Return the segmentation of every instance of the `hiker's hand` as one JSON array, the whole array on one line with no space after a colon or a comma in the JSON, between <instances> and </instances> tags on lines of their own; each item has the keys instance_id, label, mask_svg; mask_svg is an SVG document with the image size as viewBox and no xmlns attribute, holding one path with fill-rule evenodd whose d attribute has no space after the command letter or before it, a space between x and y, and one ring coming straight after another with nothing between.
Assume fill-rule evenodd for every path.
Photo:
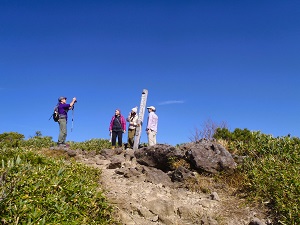
<instances>
[{"instance_id":1,"label":"hiker's hand","mask_svg":"<svg viewBox=\"0 0 300 225\"><path fill-rule=\"evenodd\" d=\"M74 103L78 101L77 100L76 97L73 97L73 101Z\"/></svg>"},{"instance_id":2,"label":"hiker's hand","mask_svg":"<svg viewBox=\"0 0 300 225\"><path fill-rule=\"evenodd\" d=\"M126 133L126 130L123 130L123 133Z\"/></svg>"}]
</instances>

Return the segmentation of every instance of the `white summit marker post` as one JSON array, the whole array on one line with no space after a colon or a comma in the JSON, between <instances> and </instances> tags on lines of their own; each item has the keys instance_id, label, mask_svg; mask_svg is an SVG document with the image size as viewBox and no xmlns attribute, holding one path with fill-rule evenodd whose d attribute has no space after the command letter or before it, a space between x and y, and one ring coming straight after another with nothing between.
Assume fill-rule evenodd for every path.
<instances>
[{"instance_id":1,"label":"white summit marker post","mask_svg":"<svg viewBox=\"0 0 300 225\"><path fill-rule=\"evenodd\" d=\"M146 108L147 97L148 95L148 91L147 89L143 89L140 105L138 117L138 127L137 125L136 130L134 144L133 149L136 150L137 150L140 142L140 137L141 137L143 121Z\"/></svg>"}]
</instances>

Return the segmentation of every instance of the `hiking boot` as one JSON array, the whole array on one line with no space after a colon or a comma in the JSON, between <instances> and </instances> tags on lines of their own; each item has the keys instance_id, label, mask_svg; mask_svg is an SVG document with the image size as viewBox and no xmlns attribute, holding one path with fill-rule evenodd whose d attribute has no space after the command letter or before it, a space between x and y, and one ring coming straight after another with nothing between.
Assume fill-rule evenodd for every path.
<instances>
[{"instance_id":1,"label":"hiking boot","mask_svg":"<svg viewBox=\"0 0 300 225\"><path fill-rule=\"evenodd\" d=\"M115 146L112 146L111 149L115 149Z\"/></svg>"}]
</instances>

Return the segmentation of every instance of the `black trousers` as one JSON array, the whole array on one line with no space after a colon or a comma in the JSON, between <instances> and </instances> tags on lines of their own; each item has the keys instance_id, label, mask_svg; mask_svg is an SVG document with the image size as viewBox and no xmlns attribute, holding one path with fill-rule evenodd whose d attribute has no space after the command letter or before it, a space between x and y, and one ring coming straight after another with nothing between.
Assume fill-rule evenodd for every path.
<instances>
[{"instance_id":1,"label":"black trousers","mask_svg":"<svg viewBox=\"0 0 300 225\"><path fill-rule=\"evenodd\" d=\"M121 131L112 131L112 146L116 146L116 140L118 137L118 146L121 147L122 147L122 140L123 132Z\"/></svg>"}]
</instances>

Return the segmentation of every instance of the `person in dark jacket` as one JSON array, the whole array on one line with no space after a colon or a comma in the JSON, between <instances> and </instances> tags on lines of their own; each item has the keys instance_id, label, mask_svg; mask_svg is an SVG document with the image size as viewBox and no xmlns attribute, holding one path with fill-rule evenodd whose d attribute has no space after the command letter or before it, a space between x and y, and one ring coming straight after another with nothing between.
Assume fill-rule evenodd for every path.
<instances>
[{"instance_id":1,"label":"person in dark jacket","mask_svg":"<svg viewBox=\"0 0 300 225\"><path fill-rule=\"evenodd\" d=\"M121 111L118 109L115 110L115 115L111 118L109 129L111 136L112 149L114 149L116 146L116 140L118 137L118 147L121 147L122 149L122 137L124 132L125 134L126 130L126 123L125 118L121 115Z\"/></svg>"}]
</instances>

